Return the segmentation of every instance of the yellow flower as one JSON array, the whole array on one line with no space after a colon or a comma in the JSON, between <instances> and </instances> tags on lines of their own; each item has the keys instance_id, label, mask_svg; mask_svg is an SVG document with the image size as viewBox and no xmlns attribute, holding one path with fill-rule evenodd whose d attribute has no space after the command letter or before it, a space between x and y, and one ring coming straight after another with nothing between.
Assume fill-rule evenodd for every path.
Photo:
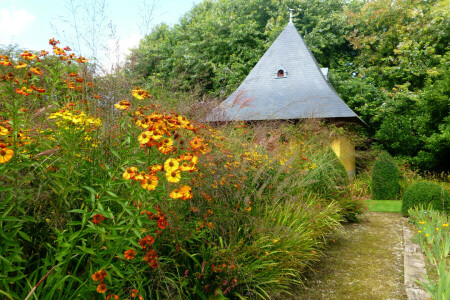
<instances>
[{"instance_id":1,"label":"yellow flower","mask_svg":"<svg viewBox=\"0 0 450 300\"><path fill-rule=\"evenodd\" d=\"M4 136L9 134L9 132L7 128L0 126L0 136Z\"/></svg>"},{"instance_id":2,"label":"yellow flower","mask_svg":"<svg viewBox=\"0 0 450 300\"><path fill-rule=\"evenodd\" d=\"M137 172L137 168L135 167L129 167L131 168L127 168L125 172L124 172L122 176L123 176L123 178L127 180L133 177L134 177Z\"/></svg>"},{"instance_id":3,"label":"yellow flower","mask_svg":"<svg viewBox=\"0 0 450 300\"><path fill-rule=\"evenodd\" d=\"M121 110L129 109L131 107L131 103L126 100L123 100L118 103L114 104L114 107Z\"/></svg>"},{"instance_id":4,"label":"yellow flower","mask_svg":"<svg viewBox=\"0 0 450 300\"><path fill-rule=\"evenodd\" d=\"M8 162L13 156L14 155L14 151L5 147L0 147L0 164Z\"/></svg>"},{"instance_id":5,"label":"yellow flower","mask_svg":"<svg viewBox=\"0 0 450 300\"><path fill-rule=\"evenodd\" d=\"M180 189L176 189L172 191L169 195L172 199L177 199L182 197L183 195L180 193Z\"/></svg>"},{"instance_id":6,"label":"yellow flower","mask_svg":"<svg viewBox=\"0 0 450 300\"><path fill-rule=\"evenodd\" d=\"M134 177L134 180L139 181L140 181L147 177L145 172L143 171L139 173Z\"/></svg>"},{"instance_id":7,"label":"yellow flower","mask_svg":"<svg viewBox=\"0 0 450 300\"><path fill-rule=\"evenodd\" d=\"M417 222L420 224L426 224L426 222L422 221Z\"/></svg>"},{"instance_id":8,"label":"yellow flower","mask_svg":"<svg viewBox=\"0 0 450 300\"><path fill-rule=\"evenodd\" d=\"M164 154L168 154L172 149L173 141L171 138L165 138L161 143L159 147L158 148L159 151Z\"/></svg>"},{"instance_id":9,"label":"yellow flower","mask_svg":"<svg viewBox=\"0 0 450 300\"><path fill-rule=\"evenodd\" d=\"M430 235L428 233L424 235L427 237Z\"/></svg>"},{"instance_id":10,"label":"yellow flower","mask_svg":"<svg viewBox=\"0 0 450 300\"><path fill-rule=\"evenodd\" d=\"M437 232L439 229L439 228L435 228Z\"/></svg>"},{"instance_id":11,"label":"yellow flower","mask_svg":"<svg viewBox=\"0 0 450 300\"><path fill-rule=\"evenodd\" d=\"M441 225L443 226L441 227L446 227L450 226L446 223Z\"/></svg>"},{"instance_id":12,"label":"yellow flower","mask_svg":"<svg viewBox=\"0 0 450 300\"><path fill-rule=\"evenodd\" d=\"M179 170L175 170L177 171L167 172L166 173L166 177L168 181L172 183L176 183L180 181L181 177L181 174Z\"/></svg>"},{"instance_id":13,"label":"yellow flower","mask_svg":"<svg viewBox=\"0 0 450 300\"><path fill-rule=\"evenodd\" d=\"M418 230L418 233L422 233L422 231L420 230Z\"/></svg>"},{"instance_id":14,"label":"yellow flower","mask_svg":"<svg viewBox=\"0 0 450 300\"><path fill-rule=\"evenodd\" d=\"M142 180L141 182L141 186L145 189L149 190L150 191L155 189L158 183L158 177L155 176L155 175L151 175L147 178Z\"/></svg>"},{"instance_id":15,"label":"yellow flower","mask_svg":"<svg viewBox=\"0 0 450 300\"><path fill-rule=\"evenodd\" d=\"M139 135L138 140L141 143L139 144L144 144L148 143L151 137L151 133L148 131L144 131L146 132L143 132Z\"/></svg>"},{"instance_id":16,"label":"yellow flower","mask_svg":"<svg viewBox=\"0 0 450 300\"><path fill-rule=\"evenodd\" d=\"M24 68L27 67L27 64L19 61L17 65L13 67L16 69Z\"/></svg>"},{"instance_id":17,"label":"yellow flower","mask_svg":"<svg viewBox=\"0 0 450 300\"><path fill-rule=\"evenodd\" d=\"M170 172L178 170L179 166L179 164L178 160L171 158L170 158L166 160L164 164L164 169L166 172Z\"/></svg>"},{"instance_id":18,"label":"yellow flower","mask_svg":"<svg viewBox=\"0 0 450 300\"><path fill-rule=\"evenodd\" d=\"M192 199L193 195L191 187L184 185L184 186L180 188L180 192L182 195L181 199L183 200L187 200Z\"/></svg>"}]
</instances>

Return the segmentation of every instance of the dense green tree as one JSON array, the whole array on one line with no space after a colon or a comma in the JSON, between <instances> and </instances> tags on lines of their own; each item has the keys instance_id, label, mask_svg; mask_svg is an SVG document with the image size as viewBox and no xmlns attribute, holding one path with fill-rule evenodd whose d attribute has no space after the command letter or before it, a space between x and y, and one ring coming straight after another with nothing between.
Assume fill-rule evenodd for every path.
<instances>
[{"instance_id":1,"label":"dense green tree","mask_svg":"<svg viewBox=\"0 0 450 300\"><path fill-rule=\"evenodd\" d=\"M450 169L450 162L445 157L450 152L449 110L450 106L449 83L449 66L450 14L448 9L450 1L446 0L423 1L417 0L380 0L367 2L353 10L348 9L349 23L354 29L348 38L357 53L352 65L337 77L337 89L354 109L369 123L370 131L391 154L405 157L423 169Z\"/></svg>"},{"instance_id":2,"label":"dense green tree","mask_svg":"<svg viewBox=\"0 0 450 300\"><path fill-rule=\"evenodd\" d=\"M156 82L163 80L170 83L176 87L188 90L198 85L207 93L226 96L234 90L250 71L288 22L289 18L288 8L295 9L294 23L318 60L323 66L338 65L337 61L347 56L353 51L345 37L349 32L344 11L344 1L338 0L323 1L319 0L308 1L290 0L254 0L250 1L236 0L222 0L218 1L205 1L197 5L181 19L179 24L169 27L164 24L157 26L140 43L139 47L133 51L132 69L137 75L147 77Z\"/></svg>"}]
</instances>

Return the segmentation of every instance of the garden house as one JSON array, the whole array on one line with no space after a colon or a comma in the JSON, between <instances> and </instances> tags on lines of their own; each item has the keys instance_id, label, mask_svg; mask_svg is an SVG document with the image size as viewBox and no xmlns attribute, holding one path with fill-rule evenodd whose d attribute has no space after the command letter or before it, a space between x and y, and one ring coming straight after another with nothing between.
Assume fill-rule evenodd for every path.
<instances>
[{"instance_id":1,"label":"garden house","mask_svg":"<svg viewBox=\"0 0 450 300\"><path fill-rule=\"evenodd\" d=\"M343 101L328 81L328 69L320 67L298 32L291 19L288 24L237 89L207 116L206 121L212 122L229 121L293 120L315 118L363 122ZM332 142L333 149L345 166L348 173L351 177L355 171L354 147L348 138Z\"/></svg>"}]
</instances>

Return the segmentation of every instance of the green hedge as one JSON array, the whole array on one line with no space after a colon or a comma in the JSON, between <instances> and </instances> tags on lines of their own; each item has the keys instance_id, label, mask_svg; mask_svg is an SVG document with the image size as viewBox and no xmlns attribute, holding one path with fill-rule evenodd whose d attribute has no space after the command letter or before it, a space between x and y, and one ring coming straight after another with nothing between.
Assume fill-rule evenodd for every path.
<instances>
[{"instance_id":1,"label":"green hedge","mask_svg":"<svg viewBox=\"0 0 450 300\"><path fill-rule=\"evenodd\" d=\"M401 211L404 216L408 216L408 209L416 207L421 205L424 207L428 207L430 204L432 209L440 211L444 211L450 214L450 194L443 188L439 185L431 182L426 181L422 181L414 184L407 189L406 190L403 195L402 207Z\"/></svg>"},{"instance_id":2,"label":"green hedge","mask_svg":"<svg viewBox=\"0 0 450 300\"><path fill-rule=\"evenodd\" d=\"M390 200L397 199L400 193L400 177L398 169L393 159L387 152L382 152L379 156L375 162L372 172L372 198L375 200Z\"/></svg>"}]
</instances>

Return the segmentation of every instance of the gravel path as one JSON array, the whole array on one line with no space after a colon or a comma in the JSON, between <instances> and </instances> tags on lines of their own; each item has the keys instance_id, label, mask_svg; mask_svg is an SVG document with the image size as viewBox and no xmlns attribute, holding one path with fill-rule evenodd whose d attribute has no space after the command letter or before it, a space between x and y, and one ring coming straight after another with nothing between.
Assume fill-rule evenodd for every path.
<instances>
[{"instance_id":1,"label":"gravel path","mask_svg":"<svg viewBox=\"0 0 450 300\"><path fill-rule=\"evenodd\" d=\"M326 299L350 299L355 300L364 299L406 299L403 269L403 228L401 215L394 213L382 213L368 212L360 223L345 225L343 231L334 235L331 239L330 245L324 252L324 256L321 261L311 267L317 271L306 274L306 286L296 291L294 296L284 299L309 299L313 300Z\"/></svg>"}]
</instances>

